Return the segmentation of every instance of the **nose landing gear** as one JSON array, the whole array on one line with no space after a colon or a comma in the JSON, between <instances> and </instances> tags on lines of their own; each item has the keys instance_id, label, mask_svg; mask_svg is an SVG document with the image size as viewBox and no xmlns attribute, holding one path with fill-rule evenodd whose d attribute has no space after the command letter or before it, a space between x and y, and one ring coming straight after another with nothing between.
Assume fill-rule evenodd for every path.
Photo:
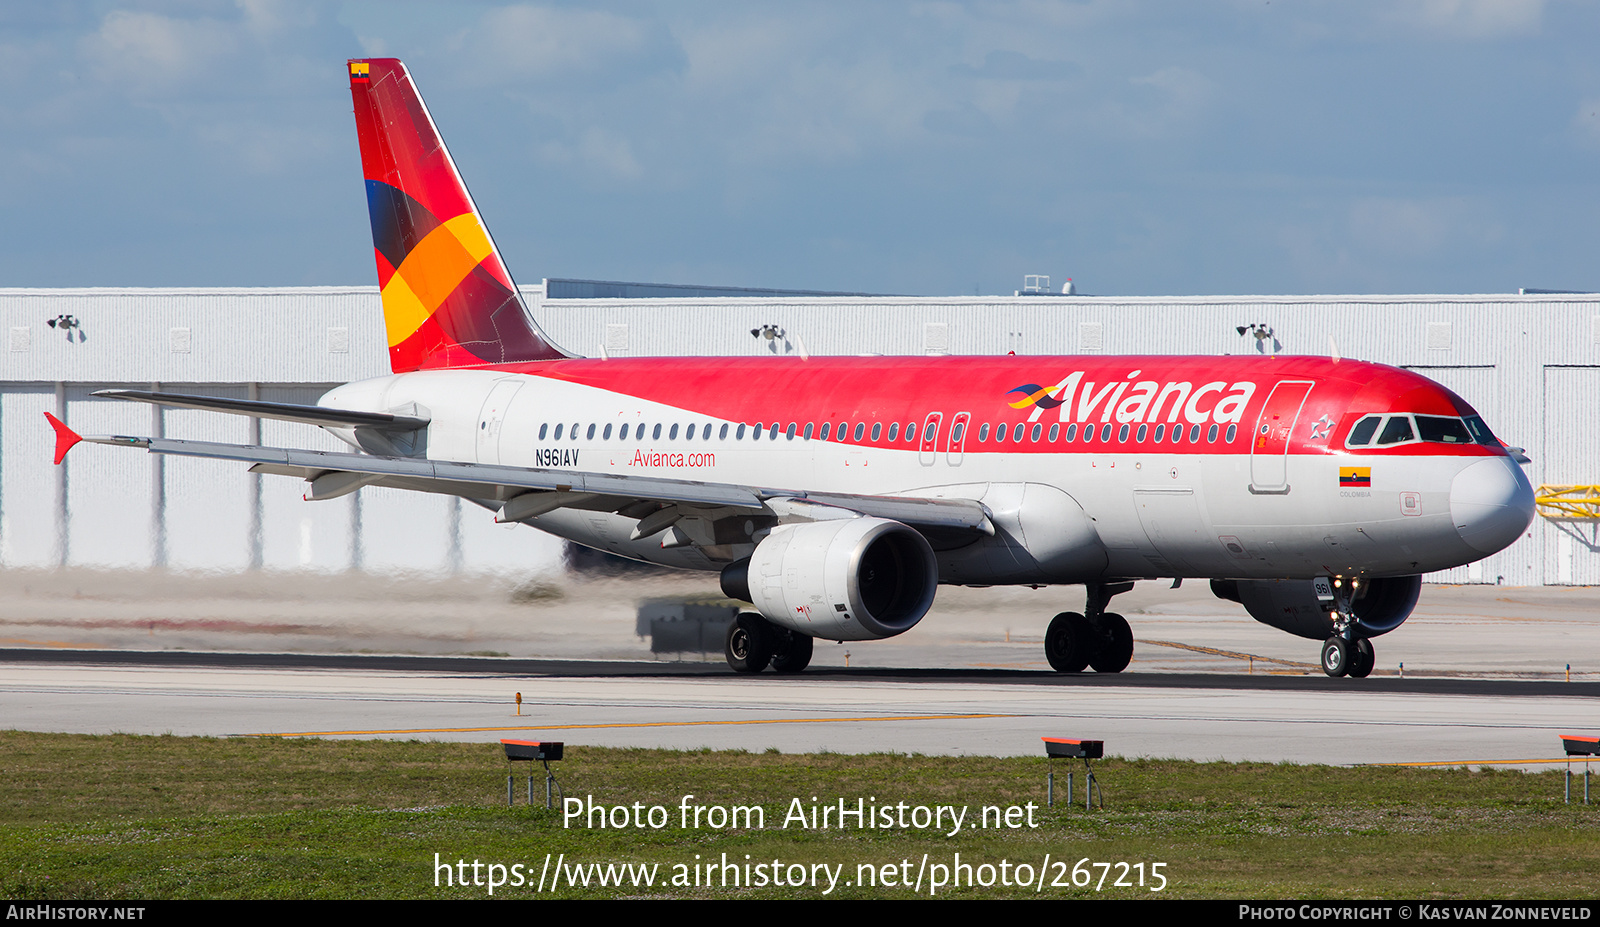
<instances>
[{"instance_id":1,"label":"nose landing gear","mask_svg":"<svg viewBox=\"0 0 1600 927\"><path fill-rule=\"evenodd\" d=\"M1318 595L1333 616L1333 633L1324 644L1321 651L1321 665L1324 673L1330 677L1349 676L1355 678L1365 678L1372 672L1376 661L1375 649L1369 639L1358 636L1359 622L1353 611L1352 603L1358 587L1358 580L1318 578L1315 582Z\"/></svg>"}]
</instances>

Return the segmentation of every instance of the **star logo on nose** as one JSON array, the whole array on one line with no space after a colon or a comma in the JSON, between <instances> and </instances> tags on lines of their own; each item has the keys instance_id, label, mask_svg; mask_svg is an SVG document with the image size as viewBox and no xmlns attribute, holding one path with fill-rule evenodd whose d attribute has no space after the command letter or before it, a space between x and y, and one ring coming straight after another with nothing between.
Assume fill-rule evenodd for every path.
<instances>
[{"instance_id":1,"label":"star logo on nose","mask_svg":"<svg viewBox=\"0 0 1600 927\"><path fill-rule=\"evenodd\" d=\"M1315 440L1326 439L1331 433L1333 422L1329 416L1325 414L1319 419L1312 423L1310 439Z\"/></svg>"}]
</instances>

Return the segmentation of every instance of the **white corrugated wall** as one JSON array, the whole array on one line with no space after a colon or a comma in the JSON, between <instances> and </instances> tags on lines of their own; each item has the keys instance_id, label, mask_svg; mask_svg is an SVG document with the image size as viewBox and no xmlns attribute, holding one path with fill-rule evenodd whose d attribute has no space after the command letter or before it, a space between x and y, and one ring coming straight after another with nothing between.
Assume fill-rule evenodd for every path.
<instances>
[{"instance_id":1,"label":"white corrugated wall","mask_svg":"<svg viewBox=\"0 0 1600 927\"><path fill-rule=\"evenodd\" d=\"M52 436L39 413L64 410L69 421L85 429L245 441L247 420L92 399L92 390L116 385L245 396L253 387L262 399L309 402L331 385L387 372L385 341L376 287L317 287L278 289L186 289L0 290L0 326L6 330L0 381L0 566L45 566L62 562L230 570L261 566L274 569L501 570L549 566L557 548L530 530L496 528L485 513L441 499L376 489L326 503L303 503L297 480L251 477L235 464L149 457L108 448L103 455L77 452L61 470L48 464ZM1258 343L1236 327L1262 324L1273 331L1269 352L1340 355L1413 368L1463 394L1508 443L1527 448L1533 483L1600 483L1600 300L1593 296L1223 297L1145 298L1080 297L655 299L544 300L538 287L525 289L538 320L556 342L577 353L647 356L816 354L1254 354ZM1540 520L1524 541L1481 563L1429 577L1437 582L1600 583L1600 542L1591 523ZM333 439L313 428L267 422L260 435L265 443L331 448ZM783 331L773 341L749 333L767 325ZM71 331L46 324L65 315L79 323Z\"/></svg>"}]
</instances>

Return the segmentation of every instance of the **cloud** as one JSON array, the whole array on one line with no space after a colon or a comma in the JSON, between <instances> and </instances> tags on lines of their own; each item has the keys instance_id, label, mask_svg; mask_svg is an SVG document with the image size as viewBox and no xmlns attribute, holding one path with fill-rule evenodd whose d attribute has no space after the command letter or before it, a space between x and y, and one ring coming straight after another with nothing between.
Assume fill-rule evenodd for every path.
<instances>
[{"instance_id":1,"label":"cloud","mask_svg":"<svg viewBox=\"0 0 1600 927\"><path fill-rule=\"evenodd\" d=\"M952 74L982 79L1016 81L1059 81L1080 77L1084 70L1074 62L1063 60L1034 58L1020 52L1008 50L992 50L985 55L984 64L976 67L964 64L953 65L950 69Z\"/></svg>"},{"instance_id":2,"label":"cloud","mask_svg":"<svg viewBox=\"0 0 1600 927\"><path fill-rule=\"evenodd\" d=\"M234 31L216 20L205 19L184 20L154 13L115 10L105 16L98 30L83 39L80 50L88 69L102 81L147 90L169 87L205 73L218 61L236 51L237 41Z\"/></svg>"},{"instance_id":3,"label":"cloud","mask_svg":"<svg viewBox=\"0 0 1600 927\"><path fill-rule=\"evenodd\" d=\"M1396 20L1443 37L1469 39L1492 39L1509 35L1538 33L1541 25L1544 5L1543 0L1407 0L1391 8L1388 15Z\"/></svg>"},{"instance_id":4,"label":"cloud","mask_svg":"<svg viewBox=\"0 0 1600 927\"><path fill-rule=\"evenodd\" d=\"M1580 102L1572 119L1572 126L1584 146L1592 148L1600 148L1600 98L1590 98Z\"/></svg>"},{"instance_id":5,"label":"cloud","mask_svg":"<svg viewBox=\"0 0 1600 927\"><path fill-rule=\"evenodd\" d=\"M1373 197L1360 199L1350 206L1348 226L1353 245L1362 250L1402 258L1422 258L1436 256L1450 249L1487 245L1503 238L1503 229L1488 216L1485 208L1462 197L1423 199Z\"/></svg>"},{"instance_id":6,"label":"cloud","mask_svg":"<svg viewBox=\"0 0 1600 927\"><path fill-rule=\"evenodd\" d=\"M490 10L470 31L465 41L474 48L473 59L486 79L502 79L508 75L556 80L591 82L597 78L619 83L660 72L680 72L685 64L683 50L667 28L657 21L599 10L517 5Z\"/></svg>"},{"instance_id":7,"label":"cloud","mask_svg":"<svg viewBox=\"0 0 1600 927\"><path fill-rule=\"evenodd\" d=\"M629 139L602 128L592 127L583 131L575 142L554 141L540 147L540 152L549 162L578 165L590 173L613 179L636 180L642 176L643 170L634 155Z\"/></svg>"}]
</instances>

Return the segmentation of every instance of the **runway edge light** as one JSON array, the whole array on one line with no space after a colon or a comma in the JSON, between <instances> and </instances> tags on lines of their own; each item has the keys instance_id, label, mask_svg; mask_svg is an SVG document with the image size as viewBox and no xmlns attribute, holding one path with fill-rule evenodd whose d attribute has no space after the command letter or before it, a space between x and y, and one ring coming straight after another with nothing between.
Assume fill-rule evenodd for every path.
<instances>
[{"instance_id":1,"label":"runway edge light","mask_svg":"<svg viewBox=\"0 0 1600 927\"><path fill-rule=\"evenodd\" d=\"M1085 810L1092 810L1095 796L1099 794L1100 806L1103 810L1103 795L1100 791L1090 763L1091 759L1104 758L1104 741L1046 737L1042 737L1045 746L1049 769L1047 773L1047 807L1052 807L1054 798L1054 761L1058 759L1082 759L1086 769L1085 794ZM1073 800L1073 773L1069 771L1067 777L1066 804L1071 805Z\"/></svg>"},{"instance_id":2,"label":"runway edge light","mask_svg":"<svg viewBox=\"0 0 1600 927\"><path fill-rule=\"evenodd\" d=\"M501 739L502 744L508 764L519 762L541 762L546 772L546 810L553 809L553 791L560 788L548 763L561 760L564 754L564 743ZM507 794L508 806L514 805L514 773L507 772ZM529 806L533 800L533 776L530 770L527 780L527 797Z\"/></svg>"}]
</instances>

